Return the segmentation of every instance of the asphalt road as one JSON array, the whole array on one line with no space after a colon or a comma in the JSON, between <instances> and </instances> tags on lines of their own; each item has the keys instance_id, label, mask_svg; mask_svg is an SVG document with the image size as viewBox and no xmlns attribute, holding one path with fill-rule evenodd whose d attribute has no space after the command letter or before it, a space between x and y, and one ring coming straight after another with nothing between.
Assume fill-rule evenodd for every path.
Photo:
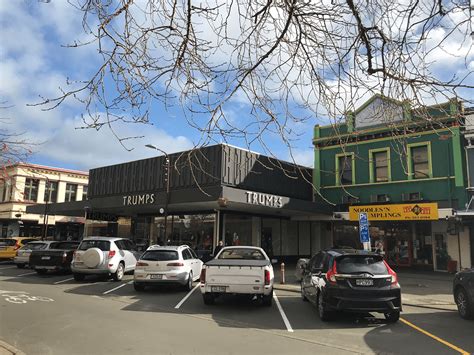
<instances>
[{"instance_id":1,"label":"asphalt road","mask_svg":"<svg viewBox=\"0 0 474 355\"><path fill-rule=\"evenodd\" d=\"M90 278L83 282L74 282L71 275L55 274L40 276L28 269L19 270L10 264L0 263L0 339L28 354L281 354L302 354L309 353L332 354L358 353L411 354L441 354L474 353L474 321L464 321L454 312L411 307L405 307L401 321L396 324L387 324L379 315L340 315L332 322L324 323L319 320L315 309L311 304L302 301L297 293L275 291L281 310L275 301L271 308L261 306L258 301L229 297L219 301L213 306L205 306L198 288L183 301L188 293L176 288L158 288L141 293L134 292L130 274L120 283L97 278Z\"/></svg>"}]
</instances>

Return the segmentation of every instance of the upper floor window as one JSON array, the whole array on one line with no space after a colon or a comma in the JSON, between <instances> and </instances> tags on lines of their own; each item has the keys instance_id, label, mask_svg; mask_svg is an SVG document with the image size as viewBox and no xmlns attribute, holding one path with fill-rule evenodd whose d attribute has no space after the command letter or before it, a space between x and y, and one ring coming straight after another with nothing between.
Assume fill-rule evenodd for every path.
<instances>
[{"instance_id":1,"label":"upper floor window","mask_svg":"<svg viewBox=\"0 0 474 355\"><path fill-rule=\"evenodd\" d=\"M371 165L370 178L371 182L385 182L390 181L391 177L390 176L390 166L389 149L383 149L385 150L371 152Z\"/></svg>"},{"instance_id":2,"label":"upper floor window","mask_svg":"<svg viewBox=\"0 0 474 355\"><path fill-rule=\"evenodd\" d=\"M58 186L58 182L56 181L47 181L45 187L44 201L47 202L57 202L57 196Z\"/></svg>"},{"instance_id":3,"label":"upper floor window","mask_svg":"<svg viewBox=\"0 0 474 355\"><path fill-rule=\"evenodd\" d=\"M26 178L24 191L24 195L23 196L25 201L30 201L37 202L38 194L39 181L38 179Z\"/></svg>"},{"instance_id":4,"label":"upper floor window","mask_svg":"<svg viewBox=\"0 0 474 355\"><path fill-rule=\"evenodd\" d=\"M409 168L410 178L417 179L429 178L432 177L430 150L430 145L426 144L418 145L408 146L409 152Z\"/></svg>"},{"instance_id":5,"label":"upper floor window","mask_svg":"<svg viewBox=\"0 0 474 355\"><path fill-rule=\"evenodd\" d=\"M89 185L84 185L83 187L82 200L87 200L88 186Z\"/></svg>"},{"instance_id":6,"label":"upper floor window","mask_svg":"<svg viewBox=\"0 0 474 355\"><path fill-rule=\"evenodd\" d=\"M72 201L76 201L77 189L78 185L76 184L68 184L70 183L66 184L66 188L65 201L68 202Z\"/></svg>"},{"instance_id":7,"label":"upper floor window","mask_svg":"<svg viewBox=\"0 0 474 355\"><path fill-rule=\"evenodd\" d=\"M337 178L336 185L350 185L354 183L353 159L354 159L353 153L349 155L337 155L337 164L336 168Z\"/></svg>"}]
</instances>

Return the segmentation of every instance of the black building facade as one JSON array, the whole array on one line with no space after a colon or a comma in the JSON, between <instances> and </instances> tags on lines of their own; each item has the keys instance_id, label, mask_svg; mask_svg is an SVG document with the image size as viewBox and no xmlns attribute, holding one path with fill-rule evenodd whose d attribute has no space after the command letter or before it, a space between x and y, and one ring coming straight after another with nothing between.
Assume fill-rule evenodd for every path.
<instances>
[{"instance_id":1,"label":"black building facade","mask_svg":"<svg viewBox=\"0 0 474 355\"><path fill-rule=\"evenodd\" d=\"M227 245L261 245L270 255L289 259L310 254L331 243L330 206L312 202L312 170L252 152L223 144L193 150L94 169L89 172L88 201L49 205L50 213L83 216L87 213L88 219L109 220L101 229L88 230L87 235L126 235L140 245L157 244L188 244L197 250L211 251L220 239ZM41 204L29 207L30 212L41 208ZM116 223L127 219L129 223Z\"/></svg>"}]
</instances>

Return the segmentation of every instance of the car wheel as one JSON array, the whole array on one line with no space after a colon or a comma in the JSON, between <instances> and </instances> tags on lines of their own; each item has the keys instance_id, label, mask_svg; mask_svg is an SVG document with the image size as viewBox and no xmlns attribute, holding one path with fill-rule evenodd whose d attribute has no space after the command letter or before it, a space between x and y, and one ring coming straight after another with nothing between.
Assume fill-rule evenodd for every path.
<instances>
[{"instance_id":1,"label":"car wheel","mask_svg":"<svg viewBox=\"0 0 474 355\"><path fill-rule=\"evenodd\" d=\"M112 274L114 280L117 281L121 281L124 275L124 263L122 262L120 262L115 273Z\"/></svg>"},{"instance_id":2,"label":"car wheel","mask_svg":"<svg viewBox=\"0 0 474 355\"><path fill-rule=\"evenodd\" d=\"M308 302L308 300L304 293L303 287L303 283L301 281L300 285L301 297L303 301Z\"/></svg>"},{"instance_id":3,"label":"car wheel","mask_svg":"<svg viewBox=\"0 0 474 355\"><path fill-rule=\"evenodd\" d=\"M85 275L84 274L80 274L74 273L73 276L74 280L77 281L83 281L85 279Z\"/></svg>"},{"instance_id":4,"label":"car wheel","mask_svg":"<svg viewBox=\"0 0 474 355\"><path fill-rule=\"evenodd\" d=\"M271 307L272 306L273 294L273 289L272 291L269 295L265 295L262 297L263 305L267 307Z\"/></svg>"},{"instance_id":5,"label":"car wheel","mask_svg":"<svg viewBox=\"0 0 474 355\"><path fill-rule=\"evenodd\" d=\"M47 270L43 269L36 269L34 270L38 273L37 274L43 275L47 273Z\"/></svg>"},{"instance_id":6,"label":"car wheel","mask_svg":"<svg viewBox=\"0 0 474 355\"><path fill-rule=\"evenodd\" d=\"M193 275L191 270L188 275L187 281L185 285L185 290L189 291L192 290L193 286Z\"/></svg>"},{"instance_id":7,"label":"car wheel","mask_svg":"<svg viewBox=\"0 0 474 355\"><path fill-rule=\"evenodd\" d=\"M456 292L455 296L455 300L458 310L459 315L464 319L471 319L473 316L473 312L472 305L470 304L468 296L466 292L463 288L459 288Z\"/></svg>"},{"instance_id":8,"label":"car wheel","mask_svg":"<svg viewBox=\"0 0 474 355\"><path fill-rule=\"evenodd\" d=\"M323 321L329 321L331 318L331 314L329 310L328 312L327 306L324 302L323 297L320 292L318 295L317 302L318 314L319 318Z\"/></svg>"},{"instance_id":9,"label":"car wheel","mask_svg":"<svg viewBox=\"0 0 474 355\"><path fill-rule=\"evenodd\" d=\"M25 264L16 264L17 268L21 269L25 268Z\"/></svg>"},{"instance_id":10,"label":"car wheel","mask_svg":"<svg viewBox=\"0 0 474 355\"><path fill-rule=\"evenodd\" d=\"M145 286L143 284L135 283L133 284L134 286L135 291L139 292L143 292L145 290Z\"/></svg>"},{"instance_id":11,"label":"car wheel","mask_svg":"<svg viewBox=\"0 0 474 355\"><path fill-rule=\"evenodd\" d=\"M215 296L209 293L204 293L203 296L203 300L205 305L213 305L215 300Z\"/></svg>"},{"instance_id":12,"label":"car wheel","mask_svg":"<svg viewBox=\"0 0 474 355\"><path fill-rule=\"evenodd\" d=\"M390 323L394 323L398 321L400 317L400 311L392 311L394 312L385 313L384 315L386 320Z\"/></svg>"}]
</instances>

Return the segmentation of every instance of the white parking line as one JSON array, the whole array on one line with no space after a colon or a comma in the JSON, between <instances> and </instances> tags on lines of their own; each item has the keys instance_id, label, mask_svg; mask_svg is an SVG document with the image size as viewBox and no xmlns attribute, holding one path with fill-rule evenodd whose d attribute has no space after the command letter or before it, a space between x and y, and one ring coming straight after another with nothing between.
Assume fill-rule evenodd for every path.
<instances>
[{"instance_id":1,"label":"white parking line","mask_svg":"<svg viewBox=\"0 0 474 355\"><path fill-rule=\"evenodd\" d=\"M282 307L279 301L275 292L274 290L273 292L273 297L276 303L282 318L288 331L289 332L293 332L293 329Z\"/></svg>"},{"instance_id":2,"label":"white parking line","mask_svg":"<svg viewBox=\"0 0 474 355\"><path fill-rule=\"evenodd\" d=\"M74 278L67 278L69 279L61 280L53 283L55 284L59 284L69 281L74 280Z\"/></svg>"},{"instance_id":3,"label":"white parking line","mask_svg":"<svg viewBox=\"0 0 474 355\"><path fill-rule=\"evenodd\" d=\"M18 268L15 266L7 266L9 267L4 267L0 268L0 270L10 269L14 268Z\"/></svg>"},{"instance_id":4,"label":"white parking line","mask_svg":"<svg viewBox=\"0 0 474 355\"><path fill-rule=\"evenodd\" d=\"M177 309L179 309L181 306L190 296L200 285L200 282L190 291L189 292L174 308Z\"/></svg>"},{"instance_id":5,"label":"white parking line","mask_svg":"<svg viewBox=\"0 0 474 355\"><path fill-rule=\"evenodd\" d=\"M28 273L17 275L18 277L22 276L33 275L34 274L38 274L35 272L31 272L29 273Z\"/></svg>"},{"instance_id":6,"label":"white parking line","mask_svg":"<svg viewBox=\"0 0 474 355\"><path fill-rule=\"evenodd\" d=\"M110 290L103 292L104 295L112 292L125 286L129 284L132 284L133 282L134 281L129 281L131 282L125 283L114 288Z\"/></svg>"}]
</instances>

